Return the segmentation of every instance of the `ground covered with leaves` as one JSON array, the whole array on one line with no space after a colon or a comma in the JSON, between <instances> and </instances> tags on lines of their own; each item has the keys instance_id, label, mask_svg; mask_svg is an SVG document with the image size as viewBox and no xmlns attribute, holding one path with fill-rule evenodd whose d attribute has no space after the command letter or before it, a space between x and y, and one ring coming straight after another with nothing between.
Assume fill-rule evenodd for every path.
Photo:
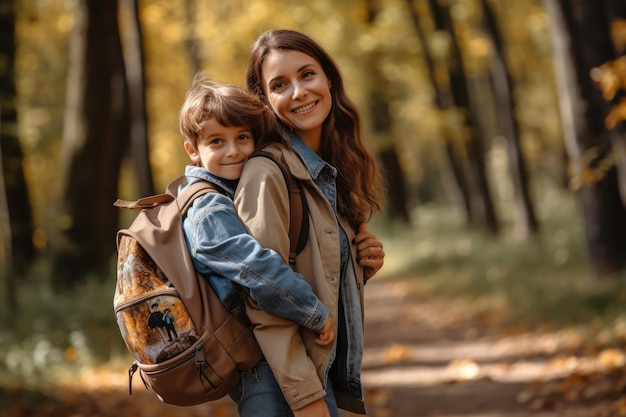
<instances>
[{"instance_id":1,"label":"ground covered with leaves","mask_svg":"<svg viewBox=\"0 0 626 417\"><path fill-rule=\"evenodd\" d=\"M625 354L626 326L619 323L596 332L571 329L513 329L502 324L502 317L495 311L485 312L471 302L437 297L421 292L411 283L382 279L369 282L366 294L366 350L363 375L370 417L445 417L556 416L593 417L626 416L626 389ZM128 393L128 377L121 367L107 365L80 374L62 376L56 382L31 389L9 384L0 387L0 414L4 417L143 417L206 416L224 417L237 416L233 404L228 399L195 407L181 408L162 404L135 379L132 397Z\"/></svg>"}]
</instances>

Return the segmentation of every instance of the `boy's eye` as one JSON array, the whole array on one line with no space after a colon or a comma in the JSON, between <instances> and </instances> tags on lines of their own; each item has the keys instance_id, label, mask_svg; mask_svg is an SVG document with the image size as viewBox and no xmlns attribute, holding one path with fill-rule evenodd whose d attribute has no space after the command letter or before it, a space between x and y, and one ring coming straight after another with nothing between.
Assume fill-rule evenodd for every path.
<instances>
[{"instance_id":1,"label":"boy's eye","mask_svg":"<svg viewBox=\"0 0 626 417\"><path fill-rule=\"evenodd\" d=\"M215 138L210 141L211 146L212 145L218 145L222 143L223 141L223 140L219 138Z\"/></svg>"}]
</instances>

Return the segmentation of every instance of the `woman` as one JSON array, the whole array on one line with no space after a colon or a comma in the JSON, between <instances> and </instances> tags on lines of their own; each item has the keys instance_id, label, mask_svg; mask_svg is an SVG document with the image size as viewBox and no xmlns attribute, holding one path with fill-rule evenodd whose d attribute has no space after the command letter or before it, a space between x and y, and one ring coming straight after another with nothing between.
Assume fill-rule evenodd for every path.
<instances>
[{"instance_id":1,"label":"woman","mask_svg":"<svg viewBox=\"0 0 626 417\"><path fill-rule=\"evenodd\" d=\"M254 370L243 375L240 392L232 393L242 416L338 416L337 407L365 414L360 374L363 351L363 284L383 266L384 254L382 244L366 229L366 223L381 207L384 191L383 182L373 159L364 147L359 114L344 92L343 82L337 66L325 50L311 38L297 31L276 30L263 33L257 40L250 55L247 71L247 86L270 106L285 129L288 142L281 146L282 154L293 175L303 184L310 215L310 223L307 246L296 258L294 269L302 274L328 309L336 325L336 343L328 347L314 344L315 333L298 327L293 323L273 317L251 304L247 314L257 325L255 333L266 359ZM284 179L278 166L266 158L251 158L244 168L235 198L238 213L253 235L264 246L276 250L286 261L289 250L289 199Z\"/></svg>"}]
</instances>

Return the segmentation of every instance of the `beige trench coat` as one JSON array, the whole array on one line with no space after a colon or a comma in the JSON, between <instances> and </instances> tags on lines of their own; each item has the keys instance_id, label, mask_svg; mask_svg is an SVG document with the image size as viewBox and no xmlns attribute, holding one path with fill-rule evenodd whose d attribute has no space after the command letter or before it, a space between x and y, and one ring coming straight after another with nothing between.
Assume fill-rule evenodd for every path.
<instances>
[{"instance_id":1,"label":"beige trench coat","mask_svg":"<svg viewBox=\"0 0 626 417\"><path fill-rule=\"evenodd\" d=\"M292 322L266 313L253 305L249 305L248 316L256 324L255 335L290 407L295 410L325 396L323 385L327 375L331 346L323 347L313 342L317 335L314 331L302 328ZM304 249L296 258L295 271L301 273L312 287L314 292L327 307L336 325L338 321L338 298L340 278L340 251L339 233L336 217L329 203L313 182L311 176L298 155L291 150L283 150L284 157L294 176L303 182L310 216L308 242ZM235 197L235 203L238 213L254 237L265 247L275 249L287 263L289 251L289 199L285 180L278 166L268 158L254 157L247 162L241 177ZM358 399L355 405L353 399L336 398L341 408L364 413L364 405ZM356 279L360 290L364 287L362 267L355 263ZM346 222L340 221L350 243L354 237L354 231ZM351 259L356 260L356 245L351 245ZM363 291L360 291L361 315L363 315Z\"/></svg>"}]
</instances>

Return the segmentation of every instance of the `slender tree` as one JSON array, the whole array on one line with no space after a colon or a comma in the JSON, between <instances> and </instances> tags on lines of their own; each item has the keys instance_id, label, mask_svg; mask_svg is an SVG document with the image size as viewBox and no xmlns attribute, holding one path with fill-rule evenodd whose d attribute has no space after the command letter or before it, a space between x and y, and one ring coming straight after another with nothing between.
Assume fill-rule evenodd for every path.
<instances>
[{"instance_id":1,"label":"slender tree","mask_svg":"<svg viewBox=\"0 0 626 417\"><path fill-rule=\"evenodd\" d=\"M470 176L471 203L473 210L484 229L493 234L497 234L500 228L487 177L483 142L481 136L480 127L475 122L478 118L472 105L468 88L467 76L465 72L463 59L456 35L448 4L443 4L435 0L428 0L436 29L447 34L449 39L448 72L451 93L455 106L464 116L463 122L468 135L465 147Z\"/></svg>"},{"instance_id":2,"label":"slender tree","mask_svg":"<svg viewBox=\"0 0 626 417\"><path fill-rule=\"evenodd\" d=\"M121 161L129 143L128 99L123 58L118 23L118 6L116 1L102 0L82 0L77 3L77 11L74 30L71 40L63 139L62 184L61 197L64 211L60 238L54 246L54 267L53 282L58 288L79 282L87 273L109 267L111 258L115 250L115 233L118 227L118 211L111 205L116 198Z\"/></svg>"},{"instance_id":3,"label":"slender tree","mask_svg":"<svg viewBox=\"0 0 626 417\"><path fill-rule=\"evenodd\" d=\"M143 36L139 14L139 7L138 0L125 0L126 10L128 14L124 41L124 59L128 89L128 101L130 121L130 129L131 155L138 182L139 195L144 196L154 194L153 177L149 158L148 119L146 104L146 89L145 60Z\"/></svg>"},{"instance_id":4,"label":"slender tree","mask_svg":"<svg viewBox=\"0 0 626 417\"><path fill-rule=\"evenodd\" d=\"M400 166L397 148L393 140L393 135L392 131L393 121L390 109L390 99L388 95L388 82L385 78L380 68L380 52L374 51L368 55L368 75L370 88L369 92L370 100L369 112L370 126L372 134L380 139L378 143L385 143L378 152L378 156L388 178L388 203L387 214L390 218L400 220L409 223L410 219L408 208L407 190L403 171ZM366 22L370 25L374 23L379 12L378 8L374 1L368 0Z\"/></svg>"},{"instance_id":5,"label":"slender tree","mask_svg":"<svg viewBox=\"0 0 626 417\"><path fill-rule=\"evenodd\" d=\"M449 130L443 129L442 134L444 137L444 157L446 174L444 177L448 184L452 194L451 199L465 212L468 223L473 223L473 214L470 199L469 187L464 172L463 163L461 155L460 147L454 139L448 135ZM426 34L412 0L406 0L407 5L413 25L420 41L424 59L434 94L433 100L437 109L443 114L454 109L454 104L448 89L443 85L438 76L435 59L428 45Z\"/></svg>"},{"instance_id":6,"label":"slender tree","mask_svg":"<svg viewBox=\"0 0 626 417\"><path fill-rule=\"evenodd\" d=\"M0 187L0 201L2 240L2 246L4 250L4 268L6 284L6 294L10 305L15 307L15 293L18 277L23 276L27 266L33 261L35 250L32 239L34 228L32 218L32 211L23 169L24 157L18 136L17 126L18 116L16 105L15 62L16 45L15 40L16 0L0 0L0 170L0 179L2 183Z\"/></svg>"},{"instance_id":7,"label":"slender tree","mask_svg":"<svg viewBox=\"0 0 626 417\"><path fill-rule=\"evenodd\" d=\"M520 231L525 235L537 232L539 228L538 222L529 192L528 183L528 171L519 140L519 124L514 113L515 104L512 93L513 82L509 70L503 57L504 47L499 28L493 10L487 0L480 0L485 22L486 31L490 38L493 46L492 51L491 74L498 111L499 128L506 140L509 170L513 191L513 197Z\"/></svg>"},{"instance_id":8,"label":"slender tree","mask_svg":"<svg viewBox=\"0 0 626 417\"><path fill-rule=\"evenodd\" d=\"M195 16L196 4L194 0L184 0L185 14L187 32L185 42L189 55L191 70L191 77L202 69L200 54L200 50L201 46L198 41L194 30L196 22Z\"/></svg>"}]
</instances>

